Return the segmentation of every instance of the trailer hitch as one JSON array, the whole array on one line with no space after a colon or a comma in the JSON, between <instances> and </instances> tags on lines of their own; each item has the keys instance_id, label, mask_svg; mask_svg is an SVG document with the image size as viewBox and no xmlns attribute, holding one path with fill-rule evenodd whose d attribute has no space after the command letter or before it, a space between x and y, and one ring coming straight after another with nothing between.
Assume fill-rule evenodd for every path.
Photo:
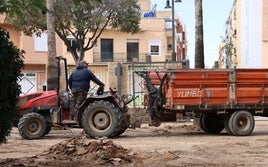
<instances>
[{"instance_id":1,"label":"trailer hitch","mask_svg":"<svg viewBox=\"0 0 268 167\"><path fill-rule=\"evenodd\" d=\"M131 99L128 98L130 95L122 95L122 99L123 99L124 105L128 105L131 102L138 98L139 96L134 97L134 96L131 95L132 96ZM124 99L126 99L124 100ZM125 101L126 100L126 101Z\"/></svg>"},{"instance_id":2,"label":"trailer hitch","mask_svg":"<svg viewBox=\"0 0 268 167\"><path fill-rule=\"evenodd\" d=\"M146 71L135 71L136 74L140 76L145 79L147 90L148 88L149 102L148 109L150 109L152 115L155 116L155 115L160 113L161 111L162 106L164 103L164 98L162 90L163 84L167 78L167 73L164 74L162 78L160 77L158 72L156 72L160 81L160 85L159 88L156 88L150 81L148 76L148 72Z\"/></svg>"}]
</instances>

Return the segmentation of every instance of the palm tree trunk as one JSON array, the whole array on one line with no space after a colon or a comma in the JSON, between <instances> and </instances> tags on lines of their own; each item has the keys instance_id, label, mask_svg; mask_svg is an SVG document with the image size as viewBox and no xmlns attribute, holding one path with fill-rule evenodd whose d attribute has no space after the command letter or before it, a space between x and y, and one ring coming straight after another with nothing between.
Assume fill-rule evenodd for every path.
<instances>
[{"instance_id":1,"label":"palm tree trunk","mask_svg":"<svg viewBox=\"0 0 268 167\"><path fill-rule=\"evenodd\" d=\"M48 44L48 53L47 72L47 89L49 90L53 90L57 89L57 63L55 58L56 54L56 44L55 35L54 18L53 14L54 8L54 0L46 0L47 8L48 9L47 16L47 26Z\"/></svg>"},{"instance_id":2,"label":"palm tree trunk","mask_svg":"<svg viewBox=\"0 0 268 167\"><path fill-rule=\"evenodd\" d=\"M203 34L203 22L202 5L202 0L195 0L195 23L196 21L195 30L195 68L203 68L205 67L204 62L204 51Z\"/></svg>"},{"instance_id":3,"label":"palm tree trunk","mask_svg":"<svg viewBox=\"0 0 268 167\"><path fill-rule=\"evenodd\" d=\"M202 0L195 0L195 23L196 21L195 30L195 68L204 68L204 51L203 34L203 23L202 6ZM198 113L194 113L194 118L193 124L196 128L200 129L200 123L199 125L200 119L199 115Z\"/></svg>"}]
</instances>

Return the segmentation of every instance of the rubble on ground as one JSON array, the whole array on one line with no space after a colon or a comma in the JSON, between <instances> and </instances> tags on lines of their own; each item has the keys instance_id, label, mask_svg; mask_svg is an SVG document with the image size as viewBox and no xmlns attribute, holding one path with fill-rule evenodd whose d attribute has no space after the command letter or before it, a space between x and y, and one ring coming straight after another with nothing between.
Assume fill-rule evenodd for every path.
<instances>
[{"instance_id":1,"label":"rubble on ground","mask_svg":"<svg viewBox=\"0 0 268 167\"><path fill-rule=\"evenodd\" d=\"M112 142L112 140L106 138L94 139L89 139L84 136L77 136L77 137L67 140L66 140L51 147L46 154L51 158L59 160L68 159L71 161L76 161L78 160L85 163L89 161L92 163L93 160L97 165L109 164L114 165L118 165L126 163L132 163L135 158L135 153L131 150L126 149L121 146L117 145Z\"/></svg>"}]
</instances>

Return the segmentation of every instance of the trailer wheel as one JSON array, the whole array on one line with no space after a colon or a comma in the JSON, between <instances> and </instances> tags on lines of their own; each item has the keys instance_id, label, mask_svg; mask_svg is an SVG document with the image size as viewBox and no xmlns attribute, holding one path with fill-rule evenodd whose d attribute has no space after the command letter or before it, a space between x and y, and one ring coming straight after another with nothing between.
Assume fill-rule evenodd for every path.
<instances>
[{"instance_id":1,"label":"trailer wheel","mask_svg":"<svg viewBox=\"0 0 268 167\"><path fill-rule=\"evenodd\" d=\"M237 112L234 112L230 114L225 118L224 122L225 120L224 124L225 130L226 130L228 134L232 135L236 135L233 129L232 122L233 118L236 113Z\"/></svg>"},{"instance_id":2,"label":"trailer wheel","mask_svg":"<svg viewBox=\"0 0 268 167\"><path fill-rule=\"evenodd\" d=\"M111 103L107 101L99 100L101 101L96 101L91 104L86 108L84 113L82 122L85 133L91 137L95 138L96 137L104 137L104 136L108 137L112 137L117 136L120 131L121 127L120 125L123 120L122 114L118 108L116 107Z\"/></svg>"},{"instance_id":3,"label":"trailer wheel","mask_svg":"<svg viewBox=\"0 0 268 167\"><path fill-rule=\"evenodd\" d=\"M233 113L229 119L228 124L230 131L233 135L240 136L246 136L251 134L255 126L255 121L253 116L250 112L246 111L237 111Z\"/></svg>"},{"instance_id":4,"label":"trailer wheel","mask_svg":"<svg viewBox=\"0 0 268 167\"><path fill-rule=\"evenodd\" d=\"M230 114L226 115L226 117L224 119L224 127L226 131L228 134L232 134L232 132L231 132L228 124L229 120L232 115Z\"/></svg>"},{"instance_id":5,"label":"trailer wheel","mask_svg":"<svg viewBox=\"0 0 268 167\"><path fill-rule=\"evenodd\" d=\"M206 132L207 131L204 127L202 120L202 119L204 116L203 117L204 113L202 113L201 112L200 117L198 121L199 121L199 126L202 131Z\"/></svg>"},{"instance_id":6,"label":"trailer wheel","mask_svg":"<svg viewBox=\"0 0 268 167\"><path fill-rule=\"evenodd\" d=\"M46 129L47 127L45 118L41 115L37 113L28 113L24 115L23 116L19 121L18 126L18 128L19 132L22 137L26 139L37 139L42 137L45 135Z\"/></svg>"},{"instance_id":7,"label":"trailer wheel","mask_svg":"<svg viewBox=\"0 0 268 167\"><path fill-rule=\"evenodd\" d=\"M218 115L214 114L201 113L200 120L200 126L204 132L212 134L218 134L224 129L224 125L223 118Z\"/></svg>"}]
</instances>

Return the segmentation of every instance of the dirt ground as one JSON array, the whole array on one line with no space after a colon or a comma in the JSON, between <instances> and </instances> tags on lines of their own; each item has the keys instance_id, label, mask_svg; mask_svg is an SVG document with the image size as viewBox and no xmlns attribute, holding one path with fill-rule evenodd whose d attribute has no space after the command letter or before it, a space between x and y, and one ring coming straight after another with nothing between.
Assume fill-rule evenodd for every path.
<instances>
[{"instance_id":1,"label":"dirt ground","mask_svg":"<svg viewBox=\"0 0 268 167\"><path fill-rule=\"evenodd\" d=\"M59 166L60 167L67 166L73 167L80 166L84 167L89 166L122 166L139 167L184 166L182 167L217 166L235 167L240 166L267 166L268 162L268 121L261 120L257 120L253 134L250 136L240 137L230 136L224 131L218 135L209 135L199 131L189 123L164 123L159 127L149 127L144 123L140 129L129 129L119 137L111 139L90 139L86 138L81 129L53 130L46 136L42 139L36 140L25 140L21 138L16 128L13 129L7 143L0 145L0 166L11 167Z\"/></svg>"}]
</instances>

